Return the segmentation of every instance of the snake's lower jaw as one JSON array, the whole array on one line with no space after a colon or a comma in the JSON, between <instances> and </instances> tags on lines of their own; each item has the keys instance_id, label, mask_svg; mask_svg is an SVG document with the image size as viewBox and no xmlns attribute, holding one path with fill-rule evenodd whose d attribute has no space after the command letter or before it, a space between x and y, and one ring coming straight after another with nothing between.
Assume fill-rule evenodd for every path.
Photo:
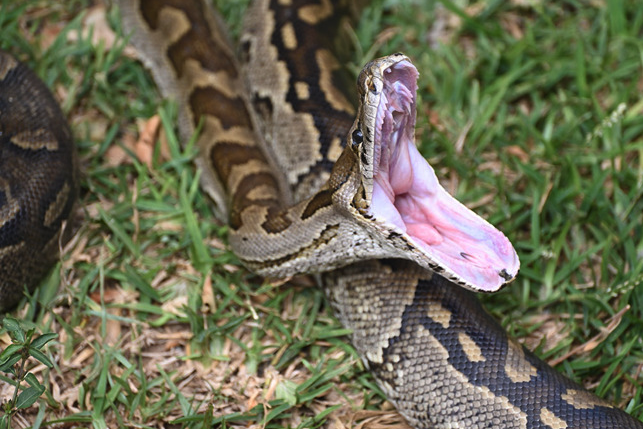
<instances>
[{"instance_id":1,"label":"snake's lower jaw","mask_svg":"<svg viewBox=\"0 0 643 429\"><path fill-rule=\"evenodd\" d=\"M390 224L378 222L379 236L387 238L380 241L383 251L379 257L387 258L392 257L412 260L424 268L437 273L459 285L476 292L495 292L514 280L520 268L519 258L511 243L501 232L485 222L480 228L472 231L465 228L455 229L464 225L448 224L436 225L428 223L407 225L406 230ZM427 241L428 236L431 241Z\"/></svg>"},{"instance_id":2,"label":"snake's lower jaw","mask_svg":"<svg viewBox=\"0 0 643 429\"><path fill-rule=\"evenodd\" d=\"M398 247L411 256L400 256L413 260L426 268L430 269L471 290L483 292L493 292L498 290L517 275L520 265L519 258L512 244L504 234L454 198L439 183L431 167L413 146L410 150L416 153L410 156L415 159L407 169L414 171L414 184L403 193L394 195L392 200L386 197L378 185L375 186L371 208L378 225L388 237L397 235Z\"/></svg>"}]
</instances>

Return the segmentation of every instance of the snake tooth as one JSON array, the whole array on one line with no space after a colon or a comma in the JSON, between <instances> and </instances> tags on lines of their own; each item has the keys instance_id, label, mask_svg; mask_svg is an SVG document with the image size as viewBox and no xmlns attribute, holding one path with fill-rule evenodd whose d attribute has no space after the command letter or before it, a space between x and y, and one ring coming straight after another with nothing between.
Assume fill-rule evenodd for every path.
<instances>
[{"instance_id":1,"label":"snake tooth","mask_svg":"<svg viewBox=\"0 0 643 429\"><path fill-rule=\"evenodd\" d=\"M30 70L4 51L0 51L0 312L8 310L20 300L24 289L32 290L51 267L58 257L58 249L62 226L71 211L77 192L77 179L75 153L71 132L57 103L44 83Z\"/></svg>"}]
</instances>

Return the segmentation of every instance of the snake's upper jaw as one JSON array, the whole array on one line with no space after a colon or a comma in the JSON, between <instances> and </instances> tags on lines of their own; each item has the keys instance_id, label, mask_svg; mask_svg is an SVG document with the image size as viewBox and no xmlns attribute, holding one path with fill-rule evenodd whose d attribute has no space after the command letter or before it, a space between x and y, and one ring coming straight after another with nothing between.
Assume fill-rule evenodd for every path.
<instances>
[{"instance_id":1,"label":"snake's upper jaw","mask_svg":"<svg viewBox=\"0 0 643 429\"><path fill-rule=\"evenodd\" d=\"M377 106L372 115L372 124L368 124L368 112L364 112L362 127L373 126L374 134L368 137L374 140L372 173L368 172L363 182L373 184L367 187L366 195L370 198L368 215L372 216L371 223L400 253L395 255L413 260L469 289L490 292L498 290L517 275L519 268L519 259L512 245L505 235L454 198L440 185L433 169L416 148L414 139L416 108L417 70L405 57L375 71L380 94Z\"/></svg>"}]
</instances>

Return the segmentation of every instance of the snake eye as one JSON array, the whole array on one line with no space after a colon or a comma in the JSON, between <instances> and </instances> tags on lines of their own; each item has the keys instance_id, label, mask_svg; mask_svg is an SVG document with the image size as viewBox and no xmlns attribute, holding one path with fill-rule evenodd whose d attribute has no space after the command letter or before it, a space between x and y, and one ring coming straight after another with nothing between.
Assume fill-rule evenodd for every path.
<instances>
[{"instance_id":1,"label":"snake eye","mask_svg":"<svg viewBox=\"0 0 643 429\"><path fill-rule=\"evenodd\" d=\"M362 143L363 141L363 135L362 131L358 128L354 130L352 134L352 141L353 145L358 145Z\"/></svg>"}]
</instances>

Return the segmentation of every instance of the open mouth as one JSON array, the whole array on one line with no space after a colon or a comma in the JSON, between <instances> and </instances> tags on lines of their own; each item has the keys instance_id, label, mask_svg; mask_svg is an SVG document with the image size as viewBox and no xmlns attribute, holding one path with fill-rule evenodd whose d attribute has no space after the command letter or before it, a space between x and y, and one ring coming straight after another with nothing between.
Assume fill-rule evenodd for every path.
<instances>
[{"instance_id":1,"label":"open mouth","mask_svg":"<svg viewBox=\"0 0 643 429\"><path fill-rule=\"evenodd\" d=\"M387 228L406 235L407 240L413 244L447 277L469 288L480 291L495 291L514 278L519 268L519 260L513 247L505 235L455 199L440 185L433 169L416 148L414 138L416 110L416 93L418 72L410 62L402 60L383 71L383 88L375 119L375 142L379 142L374 149L374 178L370 214Z\"/></svg>"}]
</instances>

